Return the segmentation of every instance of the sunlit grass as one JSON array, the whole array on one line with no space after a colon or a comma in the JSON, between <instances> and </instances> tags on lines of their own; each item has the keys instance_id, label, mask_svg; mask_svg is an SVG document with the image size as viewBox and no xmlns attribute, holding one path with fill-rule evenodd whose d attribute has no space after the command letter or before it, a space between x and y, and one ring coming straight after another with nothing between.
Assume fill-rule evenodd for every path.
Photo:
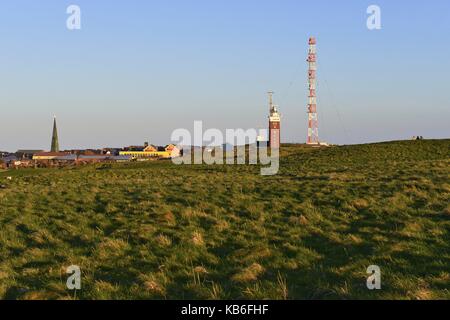
<instances>
[{"instance_id":1,"label":"sunlit grass","mask_svg":"<svg viewBox=\"0 0 450 320\"><path fill-rule=\"evenodd\" d=\"M436 141L412 141L315 149L292 145L284 145L279 175L262 177L257 166L176 166L169 161L90 166L71 169L34 169L0 172L0 182L7 187L0 190L0 298L15 299L262 299L391 299L450 299L450 239L450 140ZM75 293L66 289L66 267L78 264L82 270L82 290ZM377 264L382 269L382 291L370 291L366 288L367 266Z\"/></svg>"}]
</instances>

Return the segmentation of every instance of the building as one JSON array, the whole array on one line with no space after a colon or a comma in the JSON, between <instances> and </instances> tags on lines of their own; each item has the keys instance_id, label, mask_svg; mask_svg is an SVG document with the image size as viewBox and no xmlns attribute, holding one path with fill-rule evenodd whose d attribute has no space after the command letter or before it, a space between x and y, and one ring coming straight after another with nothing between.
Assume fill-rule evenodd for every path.
<instances>
[{"instance_id":1,"label":"building","mask_svg":"<svg viewBox=\"0 0 450 320\"><path fill-rule=\"evenodd\" d=\"M32 163L33 163L35 167L63 167L73 165L79 165L99 163L106 162L125 162L133 160L131 156L119 156L96 154L80 154L80 155L64 152L42 152L34 155Z\"/></svg>"},{"instance_id":2,"label":"building","mask_svg":"<svg viewBox=\"0 0 450 320\"><path fill-rule=\"evenodd\" d=\"M120 151L121 151L121 148L103 148L101 153L107 155L109 155L118 156Z\"/></svg>"},{"instance_id":3,"label":"building","mask_svg":"<svg viewBox=\"0 0 450 320\"><path fill-rule=\"evenodd\" d=\"M70 155L70 153L62 152L41 152L34 154L32 158L34 160L54 160L58 158L63 157Z\"/></svg>"},{"instance_id":4,"label":"building","mask_svg":"<svg viewBox=\"0 0 450 320\"><path fill-rule=\"evenodd\" d=\"M19 160L27 160L25 159L31 160L35 154L40 153L45 151L42 150L17 150L17 151L15 154L15 155L18 159Z\"/></svg>"},{"instance_id":5,"label":"building","mask_svg":"<svg viewBox=\"0 0 450 320\"><path fill-rule=\"evenodd\" d=\"M172 157L179 157L181 152L180 153L180 149L177 146L173 144L169 144L164 148L166 152L170 152Z\"/></svg>"},{"instance_id":6,"label":"building","mask_svg":"<svg viewBox=\"0 0 450 320\"><path fill-rule=\"evenodd\" d=\"M72 154L73 155L104 155L103 150L97 149L73 149L69 150L64 150L63 152Z\"/></svg>"},{"instance_id":7,"label":"building","mask_svg":"<svg viewBox=\"0 0 450 320\"><path fill-rule=\"evenodd\" d=\"M26 159L20 160L16 158L13 156L6 158L3 159L4 163L8 169L28 168L33 167L34 164L32 160Z\"/></svg>"},{"instance_id":8,"label":"building","mask_svg":"<svg viewBox=\"0 0 450 320\"><path fill-rule=\"evenodd\" d=\"M59 161L64 161L68 162L75 161L79 158L78 157L76 154L65 154L67 155L59 156L58 156L52 160Z\"/></svg>"},{"instance_id":9,"label":"building","mask_svg":"<svg viewBox=\"0 0 450 320\"><path fill-rule=\"evenodd\" d=\"M118 152L120 156L130 156L136 159L143 159L160 158L167 159L180 156L180 151L175 145L171 144L164 147L158 147L151 145L146 144L142 147L131 146L126 148L122 151Z\"/></svg>"},{"instance_id":10,"label":"building","mask_svg":"<svg viewBox=\"0 0 450 320\"><path fill-rule=\"evenodd\" d=\"M14 155L9 155L7 156L2 158L1 160L6 163L13 162L13 161L17 161L19 160L18 157L17 157Z\"/></svg>"},{"instance_id":11,"label":"building","mask_svg":"<svg viewBox=\"0 0 450 320\"><path fill-rule=\"evenodd\" d=\"M59 152L59 143L57 129L56 121L56 117L55 115L54 119L52 137L51 143L51 147L50 151L53 152Z\"/></svg>"},{"instance_id":12,"label":"building","mask_svg":"<svg viewBox=\"0 0 450 320\"><path fill-rule=\"evenodd\" d=\"M132 158L131 156L123 155L119 155L115 156L109 156L108 159L109 160L117 162L128 162L132 160Z\"/></svg>"},{"instance_id":13,"label":"building","mask_svg":"<svg viewBox=\"0 0 450 320\"><path fill-rule=\"evenodd\" d=\"M269 92L269 128L269 147L273 149L279 149L281 144L280 127L281 121L281 117L278 111L278 107L277 106L273 104L273 92Z\"/></svg>"},{"instance_id":14,"label":"building","mask_svg":"<svg viewBox=\"0 0 450 320\"><path fill-rule=\"evenodd\" d=\"M77 159L78 164L79 163L89 163L110 162L127 162L132 160L132 156L128 155L122 155L118 156L110 155L79 155Z\"/></svg>"},{"instance_id":15,"label":"building","mask_svg":"<svg viewBox=\"0 0 450 320\"><path fill-rule=\"evenodd\" d=\"M11 154L7 152L4 152L0 151L0 169L6 169L7 167L7 163L9 162L8 158L14 157L15 158L17 157L11 156Z\"/></svg>"},{"instance_id":16,"label":"building","mask_svg":"<svg viewBox=\"0 0 450 320\"><path fill-rule=\"evenodd\" d=\"M110 157L107 155L79 155L78 158L79 161L88 162L99 162L107 160Z\"/></svg>"}]
</instances>

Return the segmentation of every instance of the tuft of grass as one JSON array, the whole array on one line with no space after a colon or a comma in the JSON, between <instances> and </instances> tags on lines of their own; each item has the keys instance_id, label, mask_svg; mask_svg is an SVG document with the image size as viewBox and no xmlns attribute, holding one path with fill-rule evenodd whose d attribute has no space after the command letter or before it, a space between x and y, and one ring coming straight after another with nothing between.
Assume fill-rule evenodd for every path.
<instances>
[{"instance_id":1,"label":"tuft of grass","mask_svg":"<svg viewBox=\"0 0 450 320\"><path fill-rule=\"evenodd\" d=\"M201 232L195 230L192 236L192 241L194 245L199 246L203 246L204 244L203 236Z\"/></svg>"},{"instance_id":2,"label":"tuft of grass","mask_svg":"<svg viewBox=\"0 0 450 320\"><path fill-rule=\"evenodd\" d=\"M168 236L160 234L156 238L157 243L164 247L168 247L172 245L172 241Z\"/></svg>"},{"instance_id":3,"label":"tuft of grass","mask_svg":"<svg viewBox=\"0 0 450 320\"><path fill-rule=\"evenodd\" d=\"M357 210L361 210L365 209L369 207L369 202L365 199L356 199L351 202L351 205L357 209Z\"/></svg>"},{"instance_id":4,"label":"tuft of grass","mask_svg":"<svg viewBox=\"0 0 450 320\"><path fill-rule=\"evenodd\" d=\"M252 265L242 270L234 275L233 274L232 280L238 282L247 282L256 281L258 278L264 271L265 270L261 265L257 263L253 263Z\"/></svg>"},{"instance_id":5,"label":"tuft of grass","mask_svg":"<svg viewBox=\"0 0 450 320\"><path fill-rule=\"evenodd\" d=\"M218 284L214 282L212 282L211 287L209 290L209 298L213 300L218 300L226 298L224 296L223 288Z\"/></svg>"},{"instance_id":6,"label":"tuft of grass","mask_svg":"<svg viewBox=\"0 0 450 320\"><path fill-rule=\"evenodd\" d=\"M286 278L281 275L282 274L278 272L277 280L280 293L283 300L287 300L288 298L288 291L287 282Z\"/></svg>"}]
</instances>

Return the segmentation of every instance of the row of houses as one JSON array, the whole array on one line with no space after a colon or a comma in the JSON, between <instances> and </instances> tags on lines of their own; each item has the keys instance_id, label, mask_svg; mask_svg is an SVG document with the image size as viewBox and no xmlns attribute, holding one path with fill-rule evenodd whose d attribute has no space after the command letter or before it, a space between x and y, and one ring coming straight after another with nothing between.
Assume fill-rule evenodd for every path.
<instances>
[{"instance_id":1,"label":"row of houses","mask_svg":"<svg viewBox=\"0 0 450 320\"><path fill-rule=\"evenodd\" d=\"M146 143L142 146L133 146L122 148L109 148L99 149L77 150L70 150L54 152L46 152L42 150L18 150L14 155L3 151L0 155L0 168L54 167L58 167L70 165L80 165L92 163L108 162L144 161L149 160L168 159L179 156L181 152L175 146L171 144L164 147L159 147Z\"/></svg>"},{"instance_id":2,"label":"row of houses","mask_svg":"<svg viewBox=\"0 0 450 320\"><path fill-rule=\"evenodd\" d=\"M14 156L10 156L0 159L0 167L4 169L25 168L59 167L62 167L72 165L80 165L104 162L124 162L133 161L132 157L128 156L91 155L83 155L69 154L62 152L44 152L42 153L38 153L31 159L19 159Z\"/></svg>"}]
</instances>

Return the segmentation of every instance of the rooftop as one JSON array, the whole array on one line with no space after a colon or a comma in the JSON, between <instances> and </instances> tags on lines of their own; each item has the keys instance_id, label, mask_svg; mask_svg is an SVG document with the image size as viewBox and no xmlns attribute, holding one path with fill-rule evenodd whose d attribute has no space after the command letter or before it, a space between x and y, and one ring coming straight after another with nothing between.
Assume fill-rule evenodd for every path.
<instances>
[{"instance_id":1,"label":"rooftop","mask_svg":"<svg viewBox=\"0 0 450 320\"><path fill-rule=\"evenodd\" d=\"M54 157L65 156L70 155L69 153L63 152L40 152L33 154L36 156L56 156Z\"/></svg>"}]
</instances>

